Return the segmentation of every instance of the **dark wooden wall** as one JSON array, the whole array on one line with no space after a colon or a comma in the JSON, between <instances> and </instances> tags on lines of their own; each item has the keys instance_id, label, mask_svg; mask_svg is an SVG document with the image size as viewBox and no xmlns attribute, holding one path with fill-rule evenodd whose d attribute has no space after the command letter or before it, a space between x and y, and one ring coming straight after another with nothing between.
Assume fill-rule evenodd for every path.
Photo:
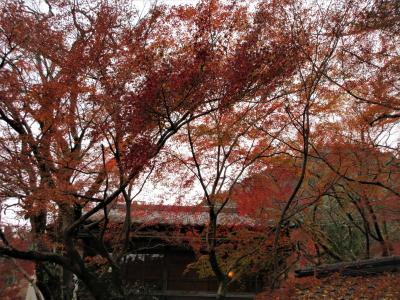
<instances>
[{"instance_id":1,"label":"dark wooden wall","mask_svg":"<svg viewBox=\"0 0 400 300\"><path fill-rule=\"evenodd\" d=\"M182 300L187 299L195 300L215 298L215 293L218 287L216 280L213 278L200 278L195 271L185 272L187 265L195 261L195 256L193 251L166 247L158 252L137 254L133 254L127 257L127 262L124 270L125 278L131 281L143 281L147 286L155 288L148 292L152 294L163 295L163 299L171 300L176 299ZM252 299L254 294L260 288L256 278L248 281L237 283L230 286L229 291L233 298L230 299ZM244 297L240 297L242 293Z\"/></svg>"}]
</instances>

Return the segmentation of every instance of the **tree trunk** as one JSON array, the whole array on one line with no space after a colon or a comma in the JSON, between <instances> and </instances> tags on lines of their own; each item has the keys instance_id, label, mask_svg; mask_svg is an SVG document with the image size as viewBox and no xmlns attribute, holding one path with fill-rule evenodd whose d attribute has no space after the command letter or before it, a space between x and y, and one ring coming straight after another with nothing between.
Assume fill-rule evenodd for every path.
<instances>
[{"instance_id":1,"label":"tree trunk","mask_svg":"<svg viewBox=\"0 0 400 300\"><path fill-rule=\"evenodd\" d=\"M75 206L68 204L59 204L60 216L60 221L61 230L59 234L59 239L65 239L64 233L69 226L75 221L76 211ZM71 300L73 295L74 286L73 273L72 271L65 268L62 269L61 284L61 296L62 300ZM73 261L77 260L77 256L72 255ZM69 241L65 240L63 242L67 245ZM75 254L77 253L77 248ZM78 258L80 261L80 256Z\"/></svg>"},{"instance_id":2,"label":"tree trunk","mask_svg":"<svg viewBox=\"0 0 400 300\"><path fill-rule=\"evenodd\" d=\"M216 299L223 300L221 299L226 299L227 286L226 282L220 282L219 285L217 292Z\"/></svg>"},{"instance_id":3,"label":"tree trunk","mask_svg":"<svg viewBox=\"0 0 400 300\"><path fill-rule=\"evenodd\" d=\"M75 286L73 278L73 273L70 271L64 268L63 267L62 285L61 289L62 295L62 300L71 300L73 297L73 293Z\"/></svg>"},{"instance_id":4,"label":"tree trunk","mask_svg":"<svg viewBox=\"0 0 400 300\"><path fill-rule=\"evenodd\" d=\"M388 247L385 239L382 233L378 219L376 214L370 202L366 197L364 200L372 219L375 231L378 238L378 242L380 243L382 251L382 256L389 256L390 252L389 247Z\"/></svg>"},{"instance_id":5,"label":"tree trunk","mask_svg":"<svg viewBox=\"0 0 400 300\"><path fill-rule=\"evenodd\" d=\"M45 300L55 300L54 294L54 290L51 287L54 285L51 283L51 279L47 273L45 269L45 267L43 263L37 263L35 268L36 278L36 284L43 296Z\"/></svg>"},{"instance_id":6,"label":"tree trunk","mask_svg":"<svg viewBox=\"0 0 400 300\"><path fill-rule=\"evenodd\" d=\"M44 262L38 263L35 264L36 284L45 299L52 300L58 300L57 296L59 289L59 283L54 278L48 271L48 268ZM39 251L47 250L45 246L42 244L41 239L45 231L46 227L46 222L47 216L46 211L42 211L30 217L31 230L33 238L34 243L34 247Z\"/></svg>"},{"instance_id":7,"label":"tree trunk","mask_svg":"<svg viewBox=\"0 0 400 300\"><path fill-rule=\"evenodd\" d=\"M110 293L109 294L108 286L103 283L100 281L92 274L87 271L83 271L78 277L85 285L87 289L92 295L96 300L116 300L123 299L122 297L120 298L112 297Z\"/></svg>"}]
</instances>

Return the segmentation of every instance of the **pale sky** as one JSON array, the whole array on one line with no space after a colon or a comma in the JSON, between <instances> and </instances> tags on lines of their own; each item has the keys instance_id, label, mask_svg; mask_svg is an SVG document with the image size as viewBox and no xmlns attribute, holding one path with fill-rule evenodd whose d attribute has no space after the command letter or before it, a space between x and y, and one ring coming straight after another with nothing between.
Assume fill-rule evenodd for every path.
<instances>
[{"instance_id":1,"label":"pale sky","mask_svg":"<svg viewBox=\"0 0 400 300\"><path fill-rule=\"evenodd\" d=\"M183 5L194 4L198 2L198 0L159 0L156 2L168 5ZM134 0L133 2L135 5L139 10L140 11L144 9L142 8L148 9L148 8L151 4L155 2L155 0Z\"/></svg>"}]
</instances>

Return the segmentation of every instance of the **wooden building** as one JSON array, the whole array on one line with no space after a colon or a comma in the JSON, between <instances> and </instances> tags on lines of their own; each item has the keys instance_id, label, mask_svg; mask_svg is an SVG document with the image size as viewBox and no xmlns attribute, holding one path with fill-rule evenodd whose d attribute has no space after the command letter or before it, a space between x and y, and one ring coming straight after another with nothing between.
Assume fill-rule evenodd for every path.
<instances>
[{"instance_id":1,"label":"wooden building","mask_svg":"<svg viewBox=\"0 0 400 300\"><path fill-rule=\"evenodd\" d=\"M133 283L137 282L137 299L168 300L205 300L214 299L218 286L216 280L210 276L209 278L199 278L197 272L187 270L187 266L196 261L196 255L187 239L187 231L201 233L205 229L208 216L205 208L201 206L192 206L140 205L136 204L132 209L132 252L124 257L125 263L123 270L124 277ZM230 285L227 299L244 300L254 299L256 293L262 289L262 279L255 275ZM220 214L218 225L227 229L239 226L254 227L254 220L237 214L235 208L229 207ZM122 223L123 213L115 209L109 215L111 222Z\"/></svg>"}]
</instances>

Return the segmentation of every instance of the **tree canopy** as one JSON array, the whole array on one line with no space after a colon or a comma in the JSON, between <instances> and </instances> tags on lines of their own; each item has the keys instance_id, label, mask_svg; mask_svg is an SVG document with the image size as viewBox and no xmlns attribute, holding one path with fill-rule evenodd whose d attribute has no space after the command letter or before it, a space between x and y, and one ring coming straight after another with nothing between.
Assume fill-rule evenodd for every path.
<instances>
[{"instance_id":1,"label":"tree canopy","mask_svg":"<svg viewBox=\"0 0 400 300\"><path fill-rule=\"evenodd\" d=\"M0 223L0 256L34 262L38 288L46 299L71 299L76 276L96 299L123 299L129 296L129 284L121 274L124 258L132 249L133 201L140 199L140 192L147 179L168 184L176 202L192 189L201 191L191 204L202 203L208 211L206 238L198 237L207 254L200 257L198 266L206 264L219 283L218 297L223 298L230 284L250 272L266 270L272 287L276 287L296 265L351 260L378 255L384 256L399 253L399 121L400 115L399 78L399 1L299 1L295 0L263 1L229 1L203 0L191 5L153 5L143 14L127 1L44 1L38 4L28 1L6 1L0 5L0 204L2 210L15 210L16 221L11 224ZM239 213L255 220L256 233L247 230L239 231L247 242L235 245L217 242L221 229L218 222L221 211L234 204ZM82 249L81 231L89 232L94 226L101 229L91 235L93 252L111 272L100 275ZM116 227L110 218L117 204L123 207L123 223ZM24 235L24 247L17 240L17 235ZM282 254L281 248L290 248L290 255ZM254 248L264 250L262 255L255 255Z\"/></svg>"}]
</instances>

